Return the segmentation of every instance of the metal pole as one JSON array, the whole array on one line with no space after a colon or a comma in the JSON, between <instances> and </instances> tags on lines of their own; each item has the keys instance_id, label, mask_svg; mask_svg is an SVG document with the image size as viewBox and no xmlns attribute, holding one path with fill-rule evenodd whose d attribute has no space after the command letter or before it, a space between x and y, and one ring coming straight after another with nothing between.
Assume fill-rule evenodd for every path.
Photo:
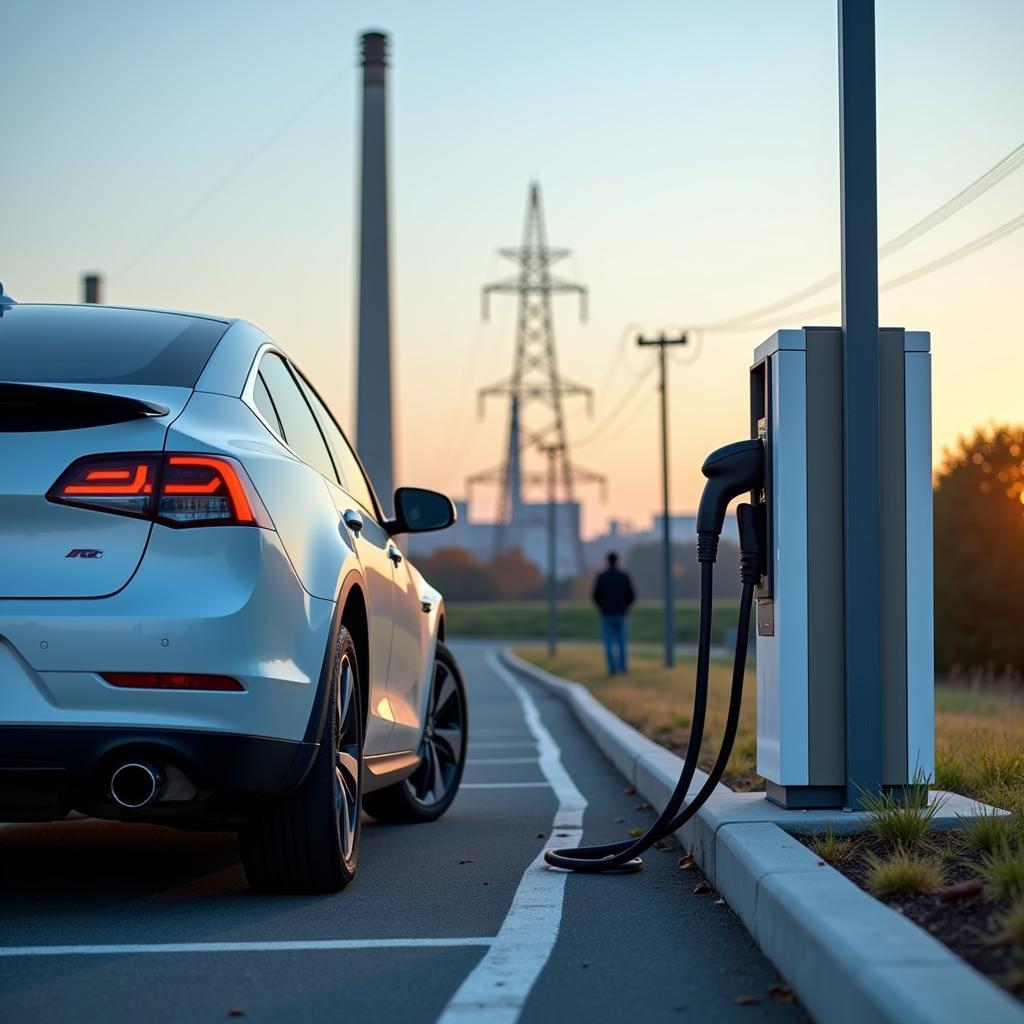
<instances>
[{"instance_id":1,"label":"metal pole","mask_svg":"<svg viewBox=\"0 0 1024 1024\"><path fill-rule=\"evenodd\" d=\"M657 345L659 349L659 375L662 472L662 507L663 513L662 534L664 663L667 668L674 666L674 587L672 573L672 553L670 519L670 494L667 380L667 346L687 344L687 336L683 334L674 340L661 335L656 339L637 338L638 346Z\"/></svg>"},{"instance_id":2,"label":"metal pole","mask_svg":"<svg viewBox=\"0 0 1024 1024\"><path fill-rule=\"evenodd\" d=\"M544 449L548 461L547 472L547 586L548 654L553 657L557 652L557 580L556 515L557 457L559 449L556 445Z\"/></svg>"},{"instance_id":3,"label":"metal pole","mask_svg":"<svg viewBox=\"0 0 1024 1024\"><path fill-rule=\"evenodd\" d=\"M874 0L838 0L840 97L843 369L845 652L846 768L846 804L853 809L861 806L861 794L880 792L882 777L882 673L880 427L877 234L876 126Z\"/></svg>"},{"instance_id":4,"label":"metal pole","mask_svg":"<svg viewBox=\"0 0 1024 1024\"><path fill-rule=\"evenodd\" d=\"M659 348L659 360L662 462L662 497L663 513L662 536L663 559L664 649L664 662L666 667L672 667L674 663L674 624L672 558L670 519L669 442L668 433L667 374L666 346L662 344Z\"/></svg>"}]
</instances>

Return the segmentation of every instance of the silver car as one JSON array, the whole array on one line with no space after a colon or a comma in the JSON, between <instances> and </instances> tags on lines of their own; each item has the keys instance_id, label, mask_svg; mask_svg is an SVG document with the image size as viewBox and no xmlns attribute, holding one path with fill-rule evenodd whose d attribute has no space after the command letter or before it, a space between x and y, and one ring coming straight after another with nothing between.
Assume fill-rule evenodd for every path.
<instances>
[{"instance_id":1,"label":"silver car","mask_svg":"<svg viewBox=\"0 0 1024 1024\"><path fill-rule=\"evenodd\" d=\"M270 338L241 320L128 308L16 304L0 293L0 821L59 820L73 810L95 817L239 830L245 871L252 887L262 891L317 892L340 890L356 872L361 808L384 821L427 821L441 816L455 798L465 761L468 709L459 668L445 645L444 602L401 551L396 539L408 532L443 529L455 519L450 499L431 491L401 487L394 496L394 518L386 518L358 457L313 386Z\"/></svg>"}]
</instances>

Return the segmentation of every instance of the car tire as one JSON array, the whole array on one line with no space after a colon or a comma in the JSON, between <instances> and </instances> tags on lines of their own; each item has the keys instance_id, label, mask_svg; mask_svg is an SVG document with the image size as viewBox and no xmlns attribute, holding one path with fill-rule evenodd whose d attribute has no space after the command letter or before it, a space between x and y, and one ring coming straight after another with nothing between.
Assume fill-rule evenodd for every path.
<instances>
[{"instance_id":1,"label":"car tire","mask_svg":"<svg viewBox=\"0 0 1024 1024\"><path fill-rule=\"evenodd\" d=\"M437 642L424 733L420 747L420 765L410 776L386 788L366 794L362 805L369 815L382 822L413 823L433 821L445 813L457 795L465 764L468 734L468 710L464 684L455 656L443 643Z\"/></svg>"},{"instance_id":2,"label":"car tire","mask_svg":"<svg viewBox=\"0 0 1024 1024\"><path fill-rule=\"evenodd\" d=\"M359 669L354 642L346 627L339 627L330 672L329 705L320 744L309 773L296 791L250 819L240 832L242 860L249 885L258 892L303 894L338 892L355 877L359 847L363 725L360 703Z\"/></svg>"}]
</instances>

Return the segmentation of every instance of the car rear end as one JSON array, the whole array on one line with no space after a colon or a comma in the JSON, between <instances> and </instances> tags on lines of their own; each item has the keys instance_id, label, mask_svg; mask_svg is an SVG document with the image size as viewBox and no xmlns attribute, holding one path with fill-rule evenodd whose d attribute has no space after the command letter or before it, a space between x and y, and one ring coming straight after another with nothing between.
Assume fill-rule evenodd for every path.
<instances>
[{"instance_id":1,"label":"car rear end","mask_svg":"<svg viewBox=\"0 0 1024 1024\"><path fill-rule=\"evenodd\" d=\"M169 428L188 406L198 378L230 324L224 320L142 310L20 305L0 307L0 821L62 818L71 808L100 816L220 822L244 815L249 802L286 789L301 776L313 748L306 735L333 607L304 593L266 510L239 459L204 446L201 451L166 450Z\"/></svg>"}]
</instances>

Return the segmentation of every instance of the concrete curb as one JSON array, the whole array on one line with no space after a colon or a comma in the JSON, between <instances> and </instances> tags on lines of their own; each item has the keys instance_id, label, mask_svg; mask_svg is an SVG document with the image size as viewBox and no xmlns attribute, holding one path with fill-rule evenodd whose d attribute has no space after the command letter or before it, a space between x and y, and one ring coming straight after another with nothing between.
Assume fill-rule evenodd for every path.
<instances>
[{"instance_id":1,"label":"concrete curb","mask_svg":"<svg viewBox=\"0 0 1024 1024\"><path fill-rule=\"evenodd\" d=\"M719 784L713 797L677 835L708 877L792 987L812 1017L823 1024L965 1024L1011 1024L1024 1021L1021 1005L908 919L872 898L790 835L789 831L814 832L831 822L837 831L856 831L861 827L862 813L783 811L757 793L735 793ZM639 733L607 709L583 685L558 678L526 662L505 648L501 654L508 665L562 697L605 755L654 807L663 806L677 781L683 760ZM936 818L939 827L952 827L982 806L955 794L935 794L944 803ZM707 777L699 771L690 792L698 790Z\"/></svg>"}]
</instances>

